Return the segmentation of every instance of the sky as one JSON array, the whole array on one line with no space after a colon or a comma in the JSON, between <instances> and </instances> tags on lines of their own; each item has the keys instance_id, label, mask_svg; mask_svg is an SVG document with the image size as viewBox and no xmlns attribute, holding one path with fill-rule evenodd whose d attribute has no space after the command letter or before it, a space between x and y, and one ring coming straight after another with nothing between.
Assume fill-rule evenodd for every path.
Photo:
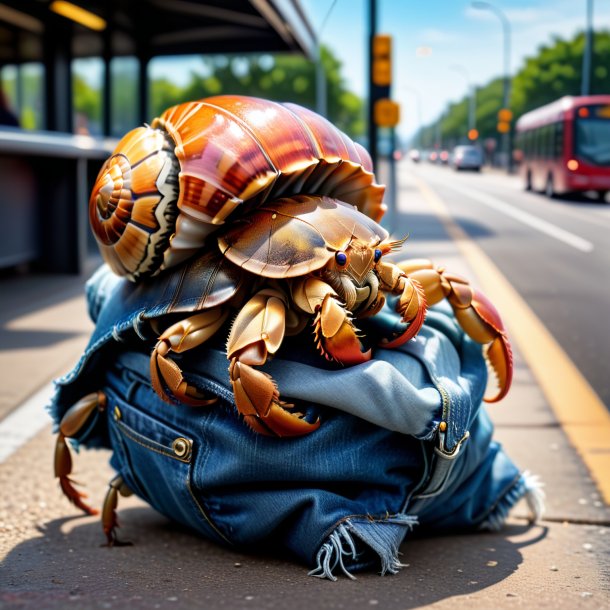
<instances>
[{"instance_id":1,"label":"sky","mask_svg":"<svg viewBox=\"0 0 610 610\"><path fill-rule=\"evenodd\" d=\"M397 131L404 137L418 130L418 125L432 123L450 102L457 101L467 94L470 86L480 86L503 74L504 66L503 32L500 19L490 11L471 8L469 0L377 0L378 33L391 34L393 42L393 75L392 98L401 105L401 121ZM349 89L363 97L367 96L368 0L300 0L315 32L319 32L322 43L330 47L343 64L342 73ZM509 19L511 32L510 72L515 73L523 64L526 57L534 55L540 45L551 42L553 34L568 38L585 27L587 0L489 0ZM594 0L593 23L595 29L610 29L610 0ZM178 80L182 77L174 66L161 62L154 67L155 75L165 75ZM193 63L181 62L185 80L192 69L201 71L201 61L193 57ZM422 48L429 51L422 55Z\"/></svg>"}]
</instances>

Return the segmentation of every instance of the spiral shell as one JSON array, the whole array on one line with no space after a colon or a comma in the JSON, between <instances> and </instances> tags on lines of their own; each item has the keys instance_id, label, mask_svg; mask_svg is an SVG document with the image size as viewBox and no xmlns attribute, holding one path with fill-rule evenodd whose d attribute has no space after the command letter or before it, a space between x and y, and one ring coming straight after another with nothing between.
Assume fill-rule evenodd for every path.
<instances>
[{"instance_id":1,"label":"spiral shell","mask_svg":"<svg viewBox=\"0 0 610 610\"><path fill-rule=\"evenodd\" d=\"M100 172L90 199L91 224L104 258L115 272L133 280L152 275L191 256L205 245L207 236L248 209L269 200L298 194L325 195L351 204L378 222L386 209L382 202L384 187L375 183L370 157L364 148L350 139L320 115L295 104L283 104L246 96L218 96L175 106L167 110L148 127L137 128L125 136Z\"/></svg>"}]
</instances>

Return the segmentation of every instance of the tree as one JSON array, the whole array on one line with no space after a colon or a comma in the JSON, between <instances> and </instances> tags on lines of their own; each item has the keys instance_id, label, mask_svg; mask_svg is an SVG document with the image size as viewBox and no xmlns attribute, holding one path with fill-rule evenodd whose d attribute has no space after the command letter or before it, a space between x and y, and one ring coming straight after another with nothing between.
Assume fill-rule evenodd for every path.
<instances>
[{"instance_id":1,"label":"tree","mask_svg":"<svg viewBox=\"0 0 610 610\"><path fill-rule=\"evenodd\" d=\"M536 55L526 59L523 66L512 79L511 88L511 107L514 116L513 125L522 114L566 95L580 95L581 87L582 63L585 40L584 33L579 33L571 40L565 40L555 35L550 44L540 46ZM496 78L477 90L476 122L481 138L497 138L497 112L502 107L503 93L503 78ZM610 31L597 31L594 36L594 40L591 82L591 94L600 94L610 92ZM467 121L465 110L467 97L454 104L443 114L442 129L443 140L459 140L465 132ZM429 146L435 142L435 122L423 128L421 136L425 146Z\"/></svg>"},{"instance_id":2,"label":"tree","mask_svg":"<svg viewBox=\"0 0 610 610\"><path fill-rule=\"evenodd\" d=\"M170 105L182 102L225 93L256 96L278 101L291 101L315 110L315 64L300 56L284 54L204 58L204 71L192 73L190 82L183 90L168 83L153 82L152 96L153 112L157 114ZM365 130L364 106L362 100L348 89L341 72L341 62L326 48L322 46L322 63L327 81L327 99L328 117L331 122L354 138L363 134Z\"/></svg>"}]
</instances>

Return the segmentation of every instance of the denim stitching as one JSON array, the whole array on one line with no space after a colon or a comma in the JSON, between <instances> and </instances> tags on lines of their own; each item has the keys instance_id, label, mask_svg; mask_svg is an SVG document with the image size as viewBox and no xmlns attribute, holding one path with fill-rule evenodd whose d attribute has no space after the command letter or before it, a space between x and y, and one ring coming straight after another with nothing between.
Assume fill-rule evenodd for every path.
<instances>
[{"instance_id":1,"label":"denim stitching","mask_svg":"<svg viewBox=\"0 0 610 610\"><path fill-rule=\"evenodd\" d=\"M117 426L122 433L134 442L147 449L189 465L191 464L192 454L192 450L189 456L188 460L180 459L174 454L159 449L141 441L135 437L136 433L129 428L123 421L116 420ZM185 485L198 510L208 524L223 540L232 545L232 542L226 538L208 516L205 510L195 496L192 490L190 479L191 472L189 467L185 481ZM146 438L148 442L152 443L156 442Z\"/></svg>"},{"instance_id":2,"label":"denim stitching","mask_svg":"<svg viewBox=\"0 0 610 610\"><path fill-rule=\"evenodd\" d=\"M182 459L175 455L175 453L169 451L163 446L150 439L143 437L128 427L124 422L117 420L117 425L123 434L124 434L133 441L145 448L149 449L157 453L185 463L190 463L191 459L191 455L189 454L188 459ZM138 439L141 438L146 439L143 441ZM156 447L163 447L161 449Z\"/></svg>"}]
</instances>

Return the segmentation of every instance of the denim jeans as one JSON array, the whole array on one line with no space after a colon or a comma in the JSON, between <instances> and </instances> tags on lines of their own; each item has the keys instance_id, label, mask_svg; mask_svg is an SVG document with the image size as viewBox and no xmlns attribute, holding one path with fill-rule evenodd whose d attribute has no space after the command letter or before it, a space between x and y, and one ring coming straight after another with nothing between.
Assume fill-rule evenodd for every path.
<instances>
[{"instance_id":1,"label":"denim jeans","mask_svg":"<svg viewBox=\"0 0 610 610\"><path fill-rule=\"evenodd\" d=\"M309 419L319 417L322 425L313 433L297 438L274 438L253 433L235 409L224 347L227 328L201 346L175 358L191 385L218 397L218 403L207 407L172 406L161 400L150 387L149 356L156 340L146 320L166 313L161 304L166 287L161 280L146 292L100 268L87 286L89 312L97 324L89 345L73 371L58 381L51 412L56 424L71 404L87 393L101 389L108 395L108 409L73 442L87 446L107 446L113 450L111 464L134 492L160 512L221 544L249 550L275 548L289 553L312 568L311 574L335 579L338 568L345 573L376 566L382 573L398 571L398 547L413 527L436 532L500 527L510 507L520 498L537 494L533 481L518 470L492 436L494 430L482 402L487 376L481 349L460 330L447 306L432 307L416 340L394 350L375 348L372 361L345 368L328 365L306 338L287 339L276 356L261 368L273 376L285 401L296 402ZM375 332L374 325L400 324L396 314L388 308L367 330ZM178 438L187 451L174 451Z\"/></svg>"}]
</instances>

